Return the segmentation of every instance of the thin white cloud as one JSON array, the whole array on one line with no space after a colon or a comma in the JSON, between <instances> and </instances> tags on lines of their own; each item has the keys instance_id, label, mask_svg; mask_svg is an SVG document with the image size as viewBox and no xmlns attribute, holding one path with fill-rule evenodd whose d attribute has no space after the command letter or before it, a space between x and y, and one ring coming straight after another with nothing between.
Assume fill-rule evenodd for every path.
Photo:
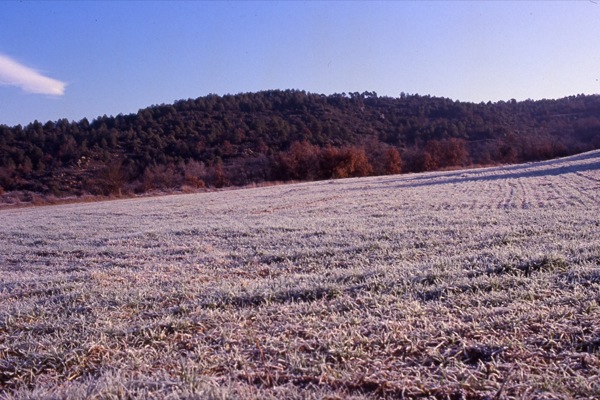
<instances>
[{"instance_id":1,"label":"thin white cloud","mask_svg":"<svg viewBox=\"0 0 600 400\"><path fill-rule=\"evenodd\" d=\"M21 64L7 56L0 54L0 85L7 85L16 86L29 93L44 94L60 96L64 94L66 83L45 76L41 74L33 69Z\"/></svg>"}]
</instances>

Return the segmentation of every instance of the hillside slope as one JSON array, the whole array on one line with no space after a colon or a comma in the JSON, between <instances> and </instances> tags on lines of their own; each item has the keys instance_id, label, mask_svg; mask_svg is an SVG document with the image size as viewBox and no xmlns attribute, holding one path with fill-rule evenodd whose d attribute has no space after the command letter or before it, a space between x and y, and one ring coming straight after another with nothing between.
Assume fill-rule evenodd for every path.
<instances>
[{"instance_id":1,"label":"hillside slope","mask_svg":"<svg viewBox=\"0 0 600 400\"><path fill-rule=\"evenodd\" d=\"M207 187L240 186L268 181L309 180L426 171L480 165L490 165L542 160L600 148L600 96L572 96L558 100L518 101L473 104L435 97L403 94L398 98L380 97L374 92L322 95L297 90L271 91L221 96L213 95L144 108L136 114L98 117L94 120L33 122L25 126L0 126L0 191L27 191L48 196L119 195L157 190L192 189Z\"/></svg>"},{"instance_id":2,"label":"hillside slope","mask_svg":"<svg viewBox=\"0 0 600 400\"><path fill-rule=\"evenodd\" d=\"M600 393L600 202L600 151L547 162L483 169L336 180L241 190L0 211L3 227L0 238L0 398L156 397L185 398L386 398L484 399L597 398Z\"/></svg>"}]
</instances>

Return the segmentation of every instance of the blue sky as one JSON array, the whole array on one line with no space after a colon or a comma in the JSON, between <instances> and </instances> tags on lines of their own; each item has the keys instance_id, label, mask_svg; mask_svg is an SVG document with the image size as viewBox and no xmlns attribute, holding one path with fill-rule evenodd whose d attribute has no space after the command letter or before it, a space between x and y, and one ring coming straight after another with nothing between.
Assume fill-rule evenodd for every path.
<instances>
[{"instance_id":1,"label":"blue sky","mask_svg":"<svg viewBox=\"0 0 600 400\"><path fill-rule=\"evenodd\" d=\"M399 96L400 92L426 94L473 102L518 99L558 98L570 95L600 93L600 1L457 1L323 2L319 1L253 2L132 2L55 2L2 1L0 5L0 124L12 125L63 118L77 121L85 117L91 120L101 115L128 114L148 106L215 93L220 95L274 89L300 89L317 93L330 93L375 91L380 95Z\"/></svg>"}]
</instances>

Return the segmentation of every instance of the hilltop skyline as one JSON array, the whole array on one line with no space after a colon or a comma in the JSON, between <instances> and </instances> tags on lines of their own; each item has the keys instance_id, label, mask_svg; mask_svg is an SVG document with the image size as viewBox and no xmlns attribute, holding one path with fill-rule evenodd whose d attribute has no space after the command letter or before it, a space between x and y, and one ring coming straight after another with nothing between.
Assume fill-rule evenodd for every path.
<instances>
[{"instance_id":1,"label":"hilltop skyline","mask_svg":"<svg viewBox=\"0 0 600 400\"><path fill-rule=\"evenodd\" d=\"M0 7L4 19L0 32L0 124L11 125L65 118L69 120L92 119L102 115L128 114L153 104L171 103L179 99L196 98L211 93L222 95L273 89L297 89L323 94L372 91L385 96L398 97L402 92L445 97L470 102L556 98L572 95L600 93L600 57L595 41L600 33L600 6L594 2L431 2L168 2L84 2L3 2Z\"/></svg>"}]
</instances>

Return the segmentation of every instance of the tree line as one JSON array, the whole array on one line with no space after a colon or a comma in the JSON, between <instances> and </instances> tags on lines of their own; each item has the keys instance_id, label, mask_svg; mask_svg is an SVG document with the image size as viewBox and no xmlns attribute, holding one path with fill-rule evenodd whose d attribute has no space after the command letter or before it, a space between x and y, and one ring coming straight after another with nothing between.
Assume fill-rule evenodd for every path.
<instances>
[{"instance_id":1,"label":"tree line","mask_svg":"<svg viewBox=\"0 0 600 400\"><path fill-rule=\"evenodd\" d=\"M271 90L262 92L220 96L212 95L144 108L134 114L99 117L93 120L33 122L25 126L0 126L0 191L27 191L58 196L91 194L116 195L166 189L237 186L270 181L313 180L425 171L451 168L542 160L600 148L600 95L578 95L556 100L501 101L475 104L437 97L401 94L398 98L379 96L374 92L325 95L296 90Z\"/></svg>"}]
</instances>

